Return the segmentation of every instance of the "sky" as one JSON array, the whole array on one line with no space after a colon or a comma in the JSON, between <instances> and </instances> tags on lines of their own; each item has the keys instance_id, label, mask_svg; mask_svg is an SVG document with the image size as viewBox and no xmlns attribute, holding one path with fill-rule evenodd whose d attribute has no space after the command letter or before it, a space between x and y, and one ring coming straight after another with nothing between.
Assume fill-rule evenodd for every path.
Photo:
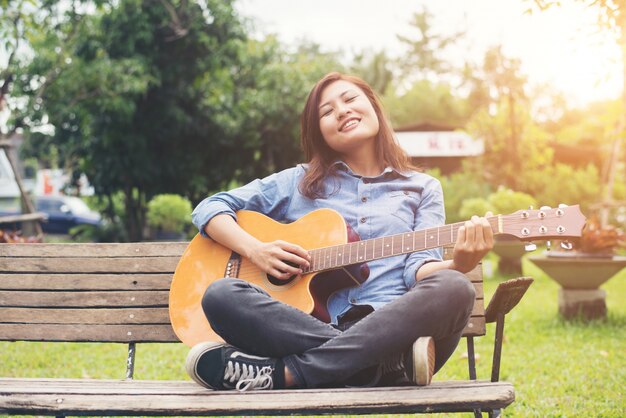
<instances>
[{"instance_id":1,"label":"sky","mask_svg":"<svg viewBox=\"0 0 626 418\"><path fill-rule=\"evenodd\" d=\"M544 85L563 93L571 106L582 106L596 100L619 97L622 87L620 52L612 37L597 30L595 10L573 0L562 1L563 5L543 12L523 13L534 3L522 0L327 0L304 1L283 0L238 0L235 5L240 15L252 19L257 35L276 34L282 42L291 45L304 38L318 43L325 49L331 51L341 50L347 53L368 50L374 51L385 50L391 57L403 54L402 45L395 35L415 35L409 24L411 15L425 6L433 16L433 29L435 33L452 34L461 30L466 32L465 40L455 49L448 51L450 60L460 62L467 60L479 65L486 50L492 46L501 45L507 57L521 59L522 70L533 86Z\"/></svg>"}]
</instances>

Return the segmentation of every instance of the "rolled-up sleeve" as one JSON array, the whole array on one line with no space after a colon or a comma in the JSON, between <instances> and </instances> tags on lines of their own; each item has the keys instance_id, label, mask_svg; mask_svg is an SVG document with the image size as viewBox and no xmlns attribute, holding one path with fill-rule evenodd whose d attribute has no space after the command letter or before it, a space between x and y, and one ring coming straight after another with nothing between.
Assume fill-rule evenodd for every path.
<instances>
[{"instance_id":1,"label":"rolled-up sleeve","mask_svg":"<svg viewBox=\"0 0 626 418\"><path fill-rule=\"evenodd\" d=\"M414 230L416 231L443 225L445 224L445 211L442 187L438 180L431 178L424 188L421 201L415 216ZM416 284L416 273L426 262L438 261L442 261L442 252L441 248L436 248L413 253L407 259L405 266L403 278L408 289L411 289Z\"/></svg>"},{"instance_id":2,"label":"rolled-up sleeve","mask_svg":"<svg viewBox=\"0 0 626 418\"><path fill-rule=\"evenodd\" d=\"M297 191L299 176L304 170L298 166L271 175L263 179L257 179L241 187L225 192L220 192L205 199L199 203L192 213L192 221L202 235L206 237L205 227L212 218L220 214L227 214L236 219L236 212L243 209L255 211L266 215L274 219L282 219L292 197Z\"/></svg>"}]
</instances>

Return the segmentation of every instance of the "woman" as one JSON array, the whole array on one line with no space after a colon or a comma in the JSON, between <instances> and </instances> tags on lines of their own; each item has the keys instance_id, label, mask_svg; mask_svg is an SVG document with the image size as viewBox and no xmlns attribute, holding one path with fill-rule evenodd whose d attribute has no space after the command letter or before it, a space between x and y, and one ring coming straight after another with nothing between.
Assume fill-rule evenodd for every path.
<instances>
[{"instance_id":1,"label":"woman","mask_svg":"<svg viewBox=\"0 0 626 418\"><path fill-rule=\"evenodd\" d=\"M486 219L475 216L460 229L452 260L442 261L440 250L428 250L369 262L369 278L361 286L338 291L327 301L332 323L326 324L307 314L273 299L261 289L240 279L223 279L210 284L201 304L211 326L228 344L202 343L192 348L187 359L187 371L197 383L215 389L235 389L307 388L344 385L429 384L433 373L440 369L455 349L469 318L475 298L473 286L462 274L472 270L493 245L492 231ZM359 78L330 72L316 84L309 95L301 119L301 137L308 164L294 167L228 192L219 193L206 199L194 210L193 219L201 233L247 258L261 270L279 279L287 279L309 266L310 258L305 249L285 241L261 242L237 226L235 212L242 209L257 211L281 222L291 222L316 209L325 207L337 210L362 240L444 225L444 208L441 186L437 180L412 168L406 155L394 140L393 132L372 89Z\"/></svg>"}]
</instances>

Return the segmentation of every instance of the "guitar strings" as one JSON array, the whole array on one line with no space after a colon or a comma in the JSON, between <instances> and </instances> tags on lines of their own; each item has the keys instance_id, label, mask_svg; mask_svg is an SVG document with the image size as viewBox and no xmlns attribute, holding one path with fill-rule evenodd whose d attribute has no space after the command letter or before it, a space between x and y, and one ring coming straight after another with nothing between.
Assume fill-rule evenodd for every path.
<instances>
[{"instance_id":1,"label":"guitar strings","mask_svg":"<svg viewBox=\"0 0 626 418\"><path fill-rule=\"evenodd\" d=\"M529 234L533 234L528 226L538 222L544 227L546 222L554 218L547 215L545 217L527 218L522 217L521 214L511 214L488 217L487 219L494 230L497 231L499 222L506 223L509 230L520 227L518 232L521 234L522 228L529 228ZM402 237L406 232L402 233L359 241L350 242L334 245L316 248L307 250L312 254L311 269L305 269L304 274L325 270L316 264L324 264L322 252L331 250L334 248L353 246L359 244L368 246L370 242L387 239L391 241ZM411 235L431 233L436 230L439 235L443 230L446 235L452 233L455 242L458 235L458 229L466 224L464 222L450 224L414 231L408 231ZM370 261L374 259L385 258L428 249L440 247L442 245L429 245L410 251L404 251L383 255L382 250L379 257L366 258L365 262ZM264 274L257 266L250 262L242 265L239 270L239 276L256 274L260 273ZM317 221L311 221L308 225L315 226L322 226L327 224L322 220ZM524 239L532 238L534 239L549 235L547 232L542 235L530 235ZM336 263L339 265L328 267L327 269L340 267L350 264ZM298 235L291 236L297 240ZM376 249L374 242L372 252ZM564 215L556 219L563 219ZM352 264L358 264L358 262Z\"/></svg>"}]
</instances>

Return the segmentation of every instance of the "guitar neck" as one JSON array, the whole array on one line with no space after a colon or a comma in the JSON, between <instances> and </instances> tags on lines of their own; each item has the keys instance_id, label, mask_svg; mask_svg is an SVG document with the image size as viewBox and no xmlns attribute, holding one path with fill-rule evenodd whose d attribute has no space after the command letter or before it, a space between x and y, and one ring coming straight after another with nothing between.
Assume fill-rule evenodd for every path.
<instances>
[{"instance_id":1,"label":"guitar neck","mask_svg":"<svg viewBox=\"0 0 626 418\"><path fill-rule=\"evenodd\" d=\"M374 260L450 245L456 242L459 228L463 226L464 222L452 224L377 238L309 250L311 258L310 268L304 269L303 273L308 273L334 269L350 265L368 262ZM499 232L498 217L494 216L487 218L494 234Z\"/></svg>"}]
</instances>

